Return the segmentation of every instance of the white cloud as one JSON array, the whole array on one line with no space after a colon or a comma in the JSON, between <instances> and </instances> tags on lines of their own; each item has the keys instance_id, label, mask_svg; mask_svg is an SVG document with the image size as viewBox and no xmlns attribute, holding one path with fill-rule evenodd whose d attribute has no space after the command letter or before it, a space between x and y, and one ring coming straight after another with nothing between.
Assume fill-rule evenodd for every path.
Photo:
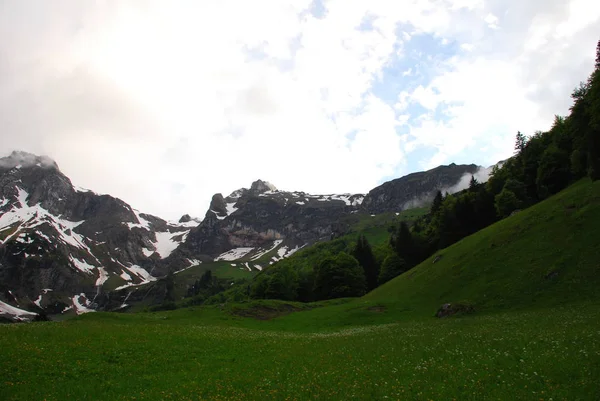
<instances>
[{"instance_id":1,"label":"white cloud","mask_svg":"<svg viewBox=\"0 0 600 401\"><path fill-rule=\"evenodd\" d=\"M0 2L0 96L1 153L18 148L52 155L76 184L123 198L138 209L171 218L184 213L203 215L214 192L227 193L262 177L281 188L317 192L367 191L406 163L406 154L423 147L437 150L433 159L423 161L424 167L449 161L471 146L490 149L490 154L501 155L517 129L525 132L544 128L558 110L566 110L570 87L589 73L598 27L598 7L576 0L569 3L465 0L391 2L387 0L327 0L322 17L311 16L312 0L208 1L84 2L67 1L38 5L36 11L21 2ZM463 44L461 53L442 57L424 46L419 65L404 66L398 72L392 96L374 93L374 83L391 83L392 62L406 60L405 47L426 34L447 45ZM411 104L419 104L429 111L421 116L412 115ZM412 135L399 135L400 126Z\"/></svg>"}]
</instances>

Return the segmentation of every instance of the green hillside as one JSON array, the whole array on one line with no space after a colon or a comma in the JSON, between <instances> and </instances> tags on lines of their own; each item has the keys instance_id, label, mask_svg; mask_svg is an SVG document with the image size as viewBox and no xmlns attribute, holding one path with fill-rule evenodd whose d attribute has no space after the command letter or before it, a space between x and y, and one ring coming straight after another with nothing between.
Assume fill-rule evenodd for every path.
<instances>
[{"instance_id":1,"label":"green hillside","mask_svg":"<svg viewBox=\"0 0 600 401\"><path fill-rule=\"evenodd\" d=\"M571 302L596 301L600 299L598 288L600 284L600 182L592 183L585 179L549 199L486 228L437 253L417 267L376 289L363 298L369 301L390 303L402 308L430 315L444 302L468 301L474 304L478 310L485 311L500 309L532 307L545 307ZM433 263L439 255L439 261Z\"/></svg>"},{"instance_id":2,"label":"green hillside","mask_svg":"<svg viewBox=\"0 0 600 401\"><path fill-rule=\"evenodd\" d=\"M583 180L545 201L512 216L454 244L362 298L306 304L278 301L261 301L136 314L92 313L67 321L0 326L0 393L5 400L45 399L50 400L160 400L169 399L202 400L385 400L453 400L600 400L600 294L597 290L600 277L600 183ZM441 303L464 301L475 307L475 313L441 320L432 317Z\"/></svg>"}]
</instances>

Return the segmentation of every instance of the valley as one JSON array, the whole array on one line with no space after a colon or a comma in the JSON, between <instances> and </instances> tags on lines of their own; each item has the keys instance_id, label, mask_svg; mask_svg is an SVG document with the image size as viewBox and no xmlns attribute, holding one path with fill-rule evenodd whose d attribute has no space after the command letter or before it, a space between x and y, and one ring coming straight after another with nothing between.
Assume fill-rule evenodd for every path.
<instances>
[{"instance_id":1,"label":"valley","mask_svg":"<svg viewBox=\"0 0 600 401\"><path fill-rule=\"evenodd\" d=\"M35 399L239 399L479 399L483 393L488 399L596 400L600 395L596 380L600 377L600 305L596 292L600 205L600 183L583 180L557 195L454 244L362 298L302 304L268 300L237 304L187 307L172 311L128 314L93 312L68 321L10 325L0 325L1 388L4 399L16 400ZM475 313L456 318L438 319L432 317L441 304L468 301L475 305ZM280 310L263 319L265 310Z\"/></svg>"}]
</instances>

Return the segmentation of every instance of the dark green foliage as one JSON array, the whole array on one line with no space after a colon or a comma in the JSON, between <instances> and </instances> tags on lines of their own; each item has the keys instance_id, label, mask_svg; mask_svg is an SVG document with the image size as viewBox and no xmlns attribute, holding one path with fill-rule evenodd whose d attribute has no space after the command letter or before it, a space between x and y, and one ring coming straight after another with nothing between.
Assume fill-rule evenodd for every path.
<instances>
[{"instance_id":1,"label":"dark green foliage","mask_svg":"<svg viewBox=\"0 0 600 401\"><path fill-rule=\"evenodd\" d=\"M408 226L405 222L401 222L399 226L397 231L393 233L390 239L390 243L396 254L407 262L411 266L415 264L418 258L415 252L415 246L412 235Z\"/></svg>"},{"instance_id":2,"label":"dark green foliage","mask_svg":"<svg viewBox=\"0 0 600 401\"><path fill-rule=\"evenodd\" d=\"M378 280L380 285L392 279L397 276L406 271L406 262L395 253L388 256L384 261L381 268Z\"/></svg>"},{"instance_id":3,"label":"dark green foliage","mask_svg":"<svg viewBox=\"0 0 600 401\"><path fill-rule=\"evenodd\" d=\"M169 272L165 278L165 291L164 302L167 303L174 302L175 300L174 289L174 276L172 272Z\"/></svg>"},{"instance_id":4,"label":"dark green foliage","mask_svg":"<svg viewBox=\"0 0 600 401\"><path fill-rule=\"evenodd\" d=\"M544 152L540 161L537 175L536 184L539 197L544 198L558 192L563 189L568 185L570 178L570 174L569 157L567 153L551 144Z\"/></svg>"},{"instance_id":5,"label":"dark green foliage","mask_svg":"<svg viewBox=\"0 0 600 401\"><path fill-rule=\"evenodd\" d=\"M193 285L188 288L186 296L191 298L184 303L188 305L197 305L202 304L209 298L225 290L229 281L228 279L219 279L212 274L212 270L207 270L202 275ZM238 285L243 285L245 281L241 280Z\"/></svg>"},{"instance_id":6,"label":"dark green foliage","mask_svg":"<svg viewBox=\"0 0 600 401\"><path fill-rule=\"evenodd\" d=\"M435 196L430 210L430 214L434 214L439 210L441 206L443 201L443 197L442 192L438 190Z\"/></svg>"},{"instance_id":7,"label":"dark green foliage","mask_svg":"<svg viewBox=\"0 0 600 401\"><path fill-rule=\"evenodd\" d=\"M357 297L365 294L366 286L366 281L364 272L355 258L341 251L337 255L328 257L320 262L316 270L315 287L315 293L319 299L327 299L349 297Z\"/></svg>"},{"instance_id":8,"label":"dark green foliage","mask_svg":"<svg viewBox=\"0 0 600 401\"><path fill-rule=\"evenodd\" d=\"M367 288L369 291L377 287L379 272L379 266L376 261L370 245L365 236L361 234L358 238L357 243L351 255L358 261L364 272L367 282Z\"/></svg>"},{"instance_id":9,"label":"dark green foliage","mask_svg":"<svg viewBox=\"0 0 600 401\"><path fill-rule=\"evenodd\" d=\"M298 275L292 267L288 265L289 266L283 266L275 270L273 274L271 275L265 290L264 298L271 299L292 300L296 300L299 286Z\"/></svg>"},{"instance_id":10,"label":"dark green foliage","mask_svg":"<svg viewBox=\"0 0 600 401\"><path fill-rule=\"evenodd\" d=\"M521 202L513 192L505 187L495 198L495 206L498 216L502 218L507 217L513 212L520 208Z\"/></svg>"},{"instance_id":11,"label":"dark green foliage","mask_svg":"<svg viewBox=\"0 0 600 401\"><path fill-rule=\"evenodd\" d=\"M472 174L471 179L469 185L469 189L470 191L474 191L479 183L476 178Z\"/></svg>"}]
</instances>

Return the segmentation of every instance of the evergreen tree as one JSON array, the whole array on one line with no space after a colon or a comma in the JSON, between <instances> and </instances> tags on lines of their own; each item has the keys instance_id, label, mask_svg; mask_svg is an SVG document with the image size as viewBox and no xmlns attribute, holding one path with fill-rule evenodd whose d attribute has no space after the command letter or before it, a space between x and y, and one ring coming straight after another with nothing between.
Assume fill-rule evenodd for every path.
<instances>
[{"instance_id":1,"label":"evergreen tree","mask_svg":"<svg viewBox=\"0 0 600 401\"><path fill-rule=\"evenodd\" d=\"M600 57L600 40L598 43L596 57L596 68L588 80L588 85L587 98L585 104L586 105L590 122L588 131L586 132L587 160L588 174L592 180L596 180L600 179L600 67L599 63Z\"/></svg>"},{"instance_id":2,"label":"evergreen tree","mask_svg":"<svg viewBox=\"0 0 600 401\"><path fill-rule=\"evenodd\" d=\"M359 264L363 269L367 282L367 288L369 291L377 287L379 272L379 267L377 264L370 245L364 235L360 234L352 256L358 260Z\"/></svg>"},{"instance_id":3,"label":"evergreen tree","mask_svg":"<svg viewBox=\"0 0 600 401\"><path fill-rule=\"evenodd\" d=\"M595 67L596 71L600 70L600 39L597 44L596 55L595 63Z\"/></svg>"},{"instance_id":4,"label":"evergreen tree","mask_svg":"<svg viewBox=\"0 0 600 401\"><path fill-rule=\"evenodd\" d=\"M347 297L355 297L364 295L366 287L366 281L363 269L360 266L355 258L341 251L335 256L328 257L321 261L317 267L315 279L315 292L317 299L329 299Z\"/></svg>"},{"instance_id":5,"label":"evergreen tree","mask_svg":"<svg viewBox=\"0 0 600 401\"><path fill-rule=\"evenodd\" d=\"M567 153L551 144L544 152L540 161L538 171L536 182L538 189L538 193L542 199L563 189L568 185L570 178L569 158Z\"/></svg>"},{"instance_id":6,"label":"evergreen tree","mask_svg":"<svg viewBox=\"0 0 600 401\"><path fill-rule=\"evenodd\" d=\"M415 253L414 244L413 238L409 228L406 222L402 221L396 234L392 237L391 242L392 247L398 256L406 261L409 267L413 267L417 262Z\"/></svg>"},{"instance_id":7,"label":"evergreen tree","mask_svg":"<svg viewBox=\"0 0 600 401\"><path fill-rule=\"evenodd\" d=\"M396 254L394 253L385 258L383 263L381 269L378 280L380 285L394 278L402 273L407 270L405 261Z\"/></svg>"},{"instance_id":8,"label":"evergreen tree","mask_svg":"<svg viewBox=\"0 0 600 401\"><path fill-rule=\"evenodd\" d=\"M479 183L476 178L472 174L471 179L469 185L469 189L470 191L474 191Z\"/></svg>"},{"instance_id":9,"label":"evergreen tree","mask_svg":"<svg viewBox=\"0 0 600 401\"><path fill-rule=\"evenodd\" d=\"M442 204L443 198L441 191L438 190L433 200L432 205L430 210L430 214L435 214L440 208Z\"/></svg>"},{"instance_id":10,"label":"evergreen tree","mask_svg":"<svg viewBox=\"0 0 600 401\"><path fill-rule=\"evenodd\" d=\"M210 270L206 270L208 271L204 272L200 279L198 283L199 288L209 288L212 284L213 280L212 271Z\"/></svg>"},{"instance_id":11,"label":"evergreen tree","mask_svg":"<svg viewBox=\"0 0 600 401\"><path fill-rule=\"evenodd\" d=\"M495 206L499 217L508 217L509 215L520 207L521 203L517 197L513 192L506 188L504 188L495 198Z\"/></svg>"},{"instance_id":12,"label":"evergreen tree","mask_svg":"<svg viewBox=\"0 0 600 401\"><path fill-rule=\"evenodd\" d=\"M515 153L519 153L525 148L526 142L526 137L519 131L517 132L515 143Z\"/></svg>"}]
</instances>

